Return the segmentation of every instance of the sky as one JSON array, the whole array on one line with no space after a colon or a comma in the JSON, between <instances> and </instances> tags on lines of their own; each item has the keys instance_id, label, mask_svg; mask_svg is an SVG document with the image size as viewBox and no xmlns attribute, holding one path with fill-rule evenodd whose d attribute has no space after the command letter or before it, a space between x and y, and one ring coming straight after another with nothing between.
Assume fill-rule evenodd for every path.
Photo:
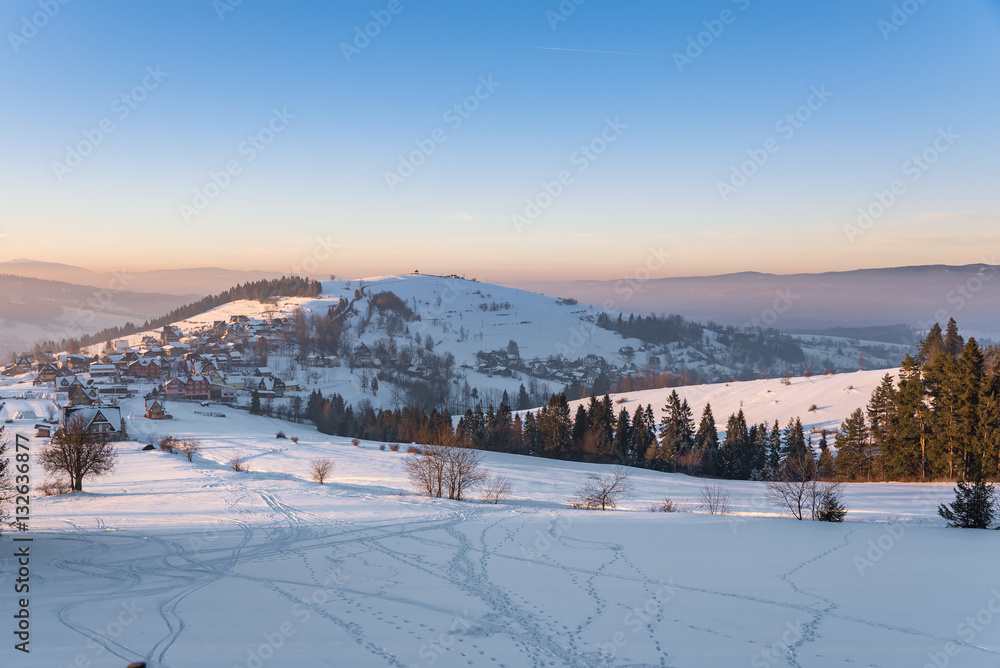
<instances>
[{"instance_id":1,"label":"sky","mask_svg":"<svg viewBox=\"0 0 1000 668\"><path fill-rule=\"evenodd\" d=\"M26 257L107 271L208 266L357 277L411 271L454 273L496 282L619 278L646 266L657 277L752 271L786 273L921 264L991 262L1000 243L996 156L1000 149L1000 0L873 0L652 2L384 0L336 3L241 0L86 3L79 0L7 0L0 11L0 261Z\"/></svg>"}]
</instances>

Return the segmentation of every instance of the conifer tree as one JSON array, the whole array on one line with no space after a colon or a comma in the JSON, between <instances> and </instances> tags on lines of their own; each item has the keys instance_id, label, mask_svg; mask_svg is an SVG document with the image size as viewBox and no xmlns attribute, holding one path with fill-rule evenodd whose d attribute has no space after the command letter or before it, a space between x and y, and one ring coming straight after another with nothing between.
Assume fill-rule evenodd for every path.
<instances>
[{"instance_id":1,"label":"conifer tree","mask_svg":"<svg viewBox=\"0 0 1000 668\"><path fill-rule=\"evenodd\" d=\"M955 490L956 498L953 503L939 505L938 514L948 521L948 527L963 528L988 529L992 523L996 510L995 486L980 479L971 484L959 481Z\"/></svg>"},{"instance_id":2,"label":"conifer tree","mask_svg":"<svg viewBox=\"0 0 1000 668\"><path fill-rule=\"evenodd\" d=\"M851 481L870 481L871 477L870 457L868 452L869 442L869 436L864 414L860 408L855 410L843 424L840 431L836 437L837 453L836 462L836 473L840 479Z\"/></svg>"},{"instance_id":3,"label":"conifer tree","mask_svg":"<svg viewBox=\"0 0 1000 668\"><path fill-rule=\"evenodd\" d=\"M719 444L717 428L710 404L706 403L702 413L697 431L695 435L695 449L700 459L702 471L713 475L718 453Z\"/></svg>"},{"instance_id":4,"label":"conifer tree","mask_svg":"<svg viewBox=\"0 0 1000 668\"><path fill-rule=\"evenodd\" d=\"M614 454L616 462L620 464L626 465L630 464L633 458L632 452L633 448L633 436L631 419L626 408L622 408L617 420L614 438Z\"/></svg>"}]
</instances>

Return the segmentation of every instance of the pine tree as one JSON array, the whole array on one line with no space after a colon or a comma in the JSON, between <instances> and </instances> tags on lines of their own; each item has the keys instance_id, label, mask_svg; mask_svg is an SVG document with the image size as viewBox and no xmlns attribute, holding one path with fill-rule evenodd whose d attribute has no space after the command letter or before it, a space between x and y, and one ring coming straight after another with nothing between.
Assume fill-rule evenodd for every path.
<instances>
[{"instance_id":1,"label":"pine tree","mask_svg":"<svg viewBox=\"0 0 1000 668\"><path fill-rule=\"evenodd\" d=\"M640 404L633 417L633 450L630 465L640 467L647 466L646 453L651 446L656 443L655 424L646 417L652 415L651 405L648 405L645 411Z\"/></svg>"},{"instance_id":2,"label":"pine tree","mask_svg":"<svg viewBox=\"0 0 1000 668\"><path fill-rule=\"evenodd\" d=\"M970 338L964 347L956 371L956 395L957 403L955 416L956 426L956 460L957 476L964 479L981 475L982 463L979 456L981 439L979 413L979 403L984 375L984 358L975 338Z\"/></svg>"},{"instance_id":3,"label":"pine tree","mask_svg":"<svg viewBox=\"0 0 1000 668\"><path fill-rule=\"evenodd\" d=\"M891 375L887 373L875 390L867 406L867 416L870 427L870 437L872 446L870 452L872 475L875 479L885 479L886 475L888 455L891 451L896 437L895 430L898 422L897 415L897 401L895 383Z\"/></svg>"},{"instance_id":4,"label":"pine tree","mask_svg":"<svg viewBox=\"0 0 1000 668\"><path fill-rule=\"evenodd\" d=\"M954 360L957 360L961 354L964 344L963 337L960 336L958 327L954 318L950 318L947 324L943 344L943 352L949 356Z\"/></svg>"},{"instance_id":5,"label":"pine tree","mask_svg":"<svg viewBox=\"0 0 1000 668\"><path fill-rule=\"evenodd\" d=\"M928 405L926 388L921 379L921 369L917 361L907 354L904 359L900 374L899 386L896 395L896 401L894 438L886 442L884 456L886 477L891 480L919 479L924 480L929 472L927 455L930 427L930 409Z\"/></svg>"},{"instance_id":6,"label":"pine tree","mask_svg":"<svg viewBox=\"0 0 1000 668\"><path fill-rule=\"evenodd\" d=\"M702 413L695 439L695 449L699 458L702 472L714 473L714 468L718 453L719 444L717 428L710 404L706 403Z\"/></svg>"},{"instance_id":7,"label":"pine tree","mask_svg":"<svg viewBox=\"0 0 1000 668\"><path fill-rule=\"evenodd\" d=\"M623 408L619 414L615 430L614 443L615 459L617 463L625 465L630 464L633 458L633 436L631 420L627 409Z\"/></svg>"},{"instance_id":8,"label":"pine tree","mask_svg":"<svg viewBox=\"0 0 1000 668\"><path fill-rule=\"evenodd\" d=\"M531 408L531 400L522 382L519 387L517 403L517 410L521 411Z\"/></svg>"},{"instance_id":9,"label":"pine tree","mask_svg":"<svg viewBox=\"0 0 1000 668\"><path fill-rule=\"evenodd\" d=\"M836 435L837 455L835 462L837 475L841 480L858 481L870 481L871 471L869 464L869 434L862 409L855 410L847 420L842 424L840 432Z\"/></svg>"},{"instance_id":10,"label":"pine tree","mask_svg":"<svg viewBox=\"0 0 1000 668\"><path fill-rule=\"evenodd\" d=\"M948 527L963 528L988 529L992 523L996 510L995 486L980 479L971 484L960 481L955 489L956 499L952 504L940 505L938 509L938 514L948 521Z\"/></svg>"},{"instance_id":11,"label":"pine tree","mask_svg":"<svg viewBox=\"0 0 1000 668\"><path fill-rule=\"evenodd\" d=\"M251 402L249 410L250 414L255 415L261 414L261 401L259 393L257 390L253 390L251 397Z\"/></svg>"}]
</instances>

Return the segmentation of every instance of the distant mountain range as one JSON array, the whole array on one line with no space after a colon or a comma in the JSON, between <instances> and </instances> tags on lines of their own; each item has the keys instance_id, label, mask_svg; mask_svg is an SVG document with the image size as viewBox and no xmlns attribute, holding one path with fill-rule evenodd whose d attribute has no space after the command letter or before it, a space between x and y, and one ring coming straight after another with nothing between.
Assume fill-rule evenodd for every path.
<instances>
[{"instance_id":1,"label":"distant mountain range","mask_svg":"<svg viewBox=\"0 0 1000 668\"><path fill-rule=\"evenodd\" d=\"M22 277L3 274L0 278L0 355L5 359L10 353L24 351L45 340L58 341L96 332L108 327L118 326L131 322L141 325L146 320L160 316L197 298L193 295L177 295L137 292L116 289L119 283L109 283L102 287L76 285L65 282Z\"/></svg>"},{"instance_id":2,"label":"distant mountain range","mask_svg":"<svg viewBox=\"0 0 1000 668\"><path fill-rule=\"evenodd\" d=\"M150 292L164 294L202 297L224 291L238 284L265 279L280 278L282 274L276 272L231 270L215 267L193 268L120 273L116 272L97 272L77 266L26 259L16 259L0 263L0 274L6 274L69 283L103 289L121 289L137 292Z\"/></svg>"},{"instance_id":3,"label":"distant mountain range","mask_svg":"<svg viewBox=\"0 0 1000 668\"><path fill-rule=\"evenodd\" d=\"M920 329L941 320L942 326L951 316L967 331L984 332L996 337L1000 331L1000 266L983 264L960 266L933 265L805 274L780 275L750 272L713 276L636 280L517 283L517 287L560 297L573 298L582 302L627 313L676 313L692 319L730 325L760 324L786 331L822 330L834 327L858 327L901 323Z\"/></svg>"}]
</instances>

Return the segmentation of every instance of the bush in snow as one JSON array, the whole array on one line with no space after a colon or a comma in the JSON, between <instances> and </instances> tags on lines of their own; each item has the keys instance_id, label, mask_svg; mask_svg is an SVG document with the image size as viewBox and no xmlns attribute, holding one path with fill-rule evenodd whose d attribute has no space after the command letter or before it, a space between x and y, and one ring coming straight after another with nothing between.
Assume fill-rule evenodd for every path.
<instances>
[{"instance_id":1,"label":"bush in snow","mask_svg":"<svg viewBox=\"0 0 1000 668\"><path fill-rule=\"evenodd\" d=\"M276 439L286 439L287 437L284 431L280 430L276 433Z\"/></svg>"},{"instance_id":2,"label":"bush in snow","mask_svg":"<svg viewBox=\"0 0 1000 668\"><path fill-rule=\"evenodd\" d=\"M173 453L174 448L178 445L179 441L171 436L165 436L159 439L159 446L160 450L169 453Z\"/></svg>"},{"instance_id":3,"label":"bush in snow","mask_svg":"<svg viewBox=\"0 0 1000 668\"><path fill-rule=\"evenodd\" d=\"M313 480L322 485L332 472L336 463L332 459L326 458L319 458L310 461L310 474Z\"/></svg>"},{"instance_id":4,"label":"bush in snow","mask_svg":"<svg viewBox=\"0 0 1000 668\"><path fill-rule=\"evenodd\" d=\"M728 514L730 511L729 501L730 495L728 491L718 483L712 484L706 481L703 484L700 497L701 501L701 506L711 514Z\"/></svg>"},{"instance_id":5,"label":"bush in snow","mask_svg":"<svg viewBox=\"0 0 1000 668\"><path fill-rule=\"evenodd\" d=\"M497 504L508 499L512 491L512 485L509 479L502 475L496 474L485 479L482 485L483 494L481 499L486 503Z\"/></svg>"},{"instance_id":6,"label":"bush in snow","mask_svg":"<svg viewBox=\"0 0 1000 668\"><path fill-rule=\"evenodd\" d=\"M623 468L615 467L609 476L589 475L586 481L578 490L576 499L572 502L572 506L576 508L608 510L614 510L622 499L630 495L633 489L628 470Z\"/></svg>"},{"instance_id":7,"label":"bush in snow","mask_svg":"<svg viewBox=\"0 0 1000 668\"><path fill-rule=\"evenodd\" d=\"M389 448L391 452L398 452L399 450L399 444L389 444Z\"/></svg>"},{"instance_id":8,"label":"bush in snow","mask_svg":"<svg viewBox=\"0 0 1000 668\"><path fill-rule=\"evenodd\" d=\"M678 512L679 510L675 502L672 501L669 497L665 497L661 502L653 504L650 508L650 512L663 512L667 513Z\"/></svg>"},{"instance_id":9,"label":"bush in snow","mask_svg":"<svg viewBox=\"0 0 1000 668\"><path fill-rule=\"evenodd\" d=\"M948 521L948 527L963 528L988 529L992 522L997 509L995 486L980 479L974 483L958 482L955 492L956 497L954 502L950 504L943 504L938 507L938 514Z\"/></svg>"},{"instance_id":10,"label":"bush in snow","mask_svg":"<svg viewBox=\"0 0 1000 668\"><path fill-rule=\"evenodd\" d=\"M193 439L185 439L185 440L177 442L175 447L184 454L189 462L193 460L193 455L202 451L202 446L199 440Z\"/></svg>"},{"instance_id":11,"label":"bush in snow","mask_svg":"<svg viewBox=\"0 0 1000 668\"><path fill-rule=\"evenodd\" d=\"M381 451L385 451L386 449L386 444L383 443L379 445L380 452Z\"/></svg>"},{"instance_id":12,"label":"bush in snow","mask_svg":"<svg viewBox=\"0 0 1000 668\"><path fill-rule=\"evenodd\" d=\"M360 443L359 439L355 438L353 438L351 442L354 447L358 447Z\"/></svg>"}]
</instances>

